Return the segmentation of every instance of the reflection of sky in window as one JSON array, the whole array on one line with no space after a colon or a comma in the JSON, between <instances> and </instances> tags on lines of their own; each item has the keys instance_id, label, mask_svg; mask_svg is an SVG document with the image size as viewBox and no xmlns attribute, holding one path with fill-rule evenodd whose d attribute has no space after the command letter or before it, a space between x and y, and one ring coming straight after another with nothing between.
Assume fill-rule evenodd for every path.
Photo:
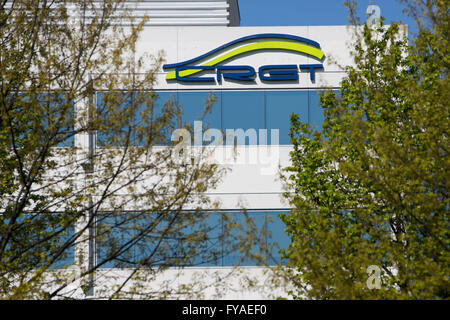
<instances>
[{"instance_id":1,"label":"reflection of sky in window","mask_svg":"<svg viewBox=\"0 0 450 320\"><path fill-rule=\"evenodd\" d=\"M55 94L47 93L43 93L31 96L29 93L23 92L16 93L9 98L19 102L14 105L16 112L22 112L27 115L26 122L18 122L21 126L21 132L16 133L19 139L17 142L20 147L21 143L20 140L31 134L42 134L40 142L45 143L48 138L51 142L56 140L61 141L55 147L74 147L74 107L72 102L67 103L67 97L62 93ZM54 133L48 130L50 122L58 130ZM54 137L49 134L55 134Z\"/></svg>"}]
</instances>

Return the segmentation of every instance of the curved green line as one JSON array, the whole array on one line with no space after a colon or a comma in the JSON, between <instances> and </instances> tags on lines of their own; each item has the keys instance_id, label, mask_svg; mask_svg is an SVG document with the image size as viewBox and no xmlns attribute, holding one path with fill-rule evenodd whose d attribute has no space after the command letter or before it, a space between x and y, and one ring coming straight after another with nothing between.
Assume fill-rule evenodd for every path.
<instances>
[{"instance_id":1,"label":"curved green line","mask_svg":"<svg viewBox=\"0 0 450 320\"><path fill-rule=\"evenodd\" d=\"M230 52L216 58L202 65L203 66L214 66L220 63L242 54L255 51L262 50L272 50L276 49L281 50L285 50L303 53L310 55L320 60L323 58L324 54L320 49L314 47L299 43L295 43L286 41L268 41L266 42L260 42L247 45L236 49ZM184 77L192 75L201 72L201 70L194 69L192 70L185 70L180 72L179 74ZM171 72L167 74L166 80L171 80L176 79L175 72Z\"/></svg>"}]
</instances>

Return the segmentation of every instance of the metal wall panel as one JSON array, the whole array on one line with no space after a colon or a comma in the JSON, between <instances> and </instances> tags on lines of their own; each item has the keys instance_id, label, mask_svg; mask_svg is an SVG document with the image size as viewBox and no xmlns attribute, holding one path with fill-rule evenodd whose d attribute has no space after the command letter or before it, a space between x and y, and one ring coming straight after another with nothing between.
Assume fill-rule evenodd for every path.
<instances>
[{"instance_id":1,"label":"metal wall panel","mask_svg":"<svg viewBox=\"0 0 450 320\"><path fill-rule=\"evenodd\" d=\"M133 16L140 17L147 15L149 18L147 25L164 26L185 26L204 25L225 26L229 25L229 6L228 1L224 0L167 0L163 1L159 0L148 0L138 3L129 2L128 6L133 9Z\"/></svg>"},{"instance_id":2,"label":"metal wall panel","mask_svg":"<svg viewBox=\"0 0 450 320\"><path fill-rule=\"evenodd\" d=\"M222 26L239 25L240 22L239 11L237 4L237 0L145 0L141 1L127 1L124 5L123 9L129 10L131 16L137 18L142 18L147 15L149 19L146 25L151 26ZM80 17L81 13L69 7L69 11L75 19ZM103 7L103 1L94 1L99 11ZM87 11L82 14L88 18L92 15L92 11ZM4 8L10 8L12 1L8 1ZM118 21L118 23L127 24L127 21ZM117 15L121 15L121 9Z\"/></svg>"}]
</instances>

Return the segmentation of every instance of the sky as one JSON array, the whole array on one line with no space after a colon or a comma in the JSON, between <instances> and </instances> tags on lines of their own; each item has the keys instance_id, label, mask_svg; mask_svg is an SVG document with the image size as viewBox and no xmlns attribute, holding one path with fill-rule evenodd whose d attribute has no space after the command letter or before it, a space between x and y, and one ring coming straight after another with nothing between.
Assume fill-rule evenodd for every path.
<instances>
[{"instance_id":1,"label":"sky","mask_svg":"<svg viewBox=\"0 0 450 320\"><path fill-rule=\"evenodd\" d=\"M239 0L239 4L241 19L241 26L287 26L318 25L344 25L348 24L348 10L343 4L345 0ZM404 7L398 0L357 0L358 15L362 21L366 22L366 10L369 4L374 4L379 6L381 10L381 14L385 19L386 24L393 21L408 24L410 33L415 31L413 20L402 12Z\"/></svg>"}]
</instances>

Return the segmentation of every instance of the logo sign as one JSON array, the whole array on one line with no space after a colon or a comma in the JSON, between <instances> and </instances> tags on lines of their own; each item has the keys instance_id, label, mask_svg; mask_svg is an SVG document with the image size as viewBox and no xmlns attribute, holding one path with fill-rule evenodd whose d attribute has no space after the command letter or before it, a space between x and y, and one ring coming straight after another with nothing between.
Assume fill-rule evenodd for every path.
<instances>
[{"instance_id":1,"label":"logo sign","mask_svg":"<svg viewBox=\"0 0 450 320\"><path fill-rule=\"evenodd\" d=\"M323 64L319 63L314 64L288 65L269 65L259 66L257 75L255 68L247 65L229 66L220 65L225 62L243 55L253 54L262 51L282 51L291 52L308 56L322 62L325 56L318 43L312 40L292 35L284 34L257 34L240 38L219 47L195 58L179 63L163 65L163 69L169 71L166 77L166 81L194 82L209 83L214 82L222 83L222 80L227 80L247 82L254 81L258 74L261 81L298 81L298 70L309 72L311 81L315 82L315 74L316 70L323 69ZM204 71L215 72L215 77L203 75Z\"/></svg>"}]
</instances>

